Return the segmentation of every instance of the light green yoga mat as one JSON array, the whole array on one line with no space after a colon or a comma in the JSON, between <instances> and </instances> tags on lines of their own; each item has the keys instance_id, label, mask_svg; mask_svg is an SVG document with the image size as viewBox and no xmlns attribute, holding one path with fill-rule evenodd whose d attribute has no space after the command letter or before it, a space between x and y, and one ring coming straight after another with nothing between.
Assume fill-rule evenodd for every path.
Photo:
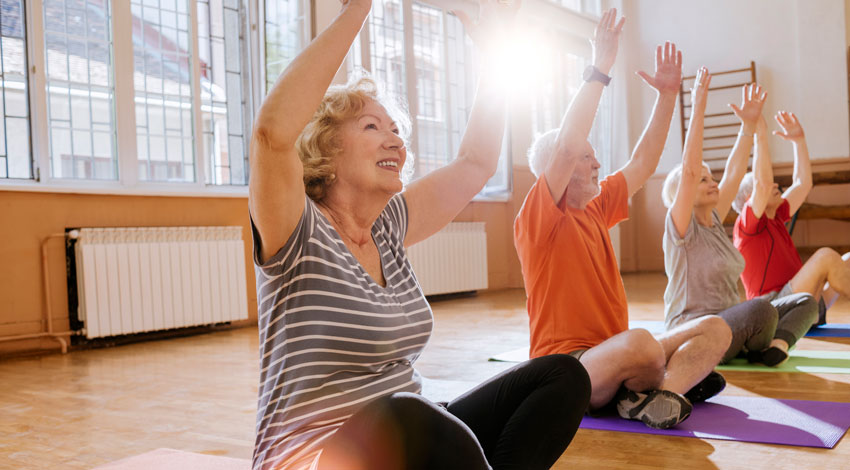
<instances>
[{"instance_id":1,"label":"light green yoga mat","mask_svg":"<svg viewBox=\"0 0 850 470\"><path fill-rule=\"evenodd\" d=\"M818 373L850 374L850 351L827 351L805 350L792 350L788 361L777 367L770 367L758 364L750 364L744 359L736 359L725 365L719 365L717 369L723 371L789 372ZM528 359L528 348L520 348L491 357L490 361L521 362Z\"/></svg>"},{"instance_id":2,"label":"light green yoga mat","mask_svg":"<svg viewBox=\"0 0 850 470\"><path fill-rule=\"evenodd\" d=\"M745 359L735 359L728 364L718 366L717 369L723 371L746 371L769 372L788 372L821 373L850 374L850 351L827 351L805 350L793 350L790 354L790 358L784 363L777 367L769 367L762 365L747 363Z\"/></svg>"}]
</instances>

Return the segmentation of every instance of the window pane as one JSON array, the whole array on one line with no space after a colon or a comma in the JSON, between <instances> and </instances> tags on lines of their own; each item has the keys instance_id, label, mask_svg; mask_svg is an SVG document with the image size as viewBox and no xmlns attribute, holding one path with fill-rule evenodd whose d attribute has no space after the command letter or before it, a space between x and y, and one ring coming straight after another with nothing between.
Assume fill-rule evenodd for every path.
<instances>
[{"instance_id":1,"label":"window pane","mask_svg":"<svg viewBox=\"0 0 850 470\"><path fill-rule=\"evenodd\" d=\"M401 102L407 102L407 93L405 69L405 58L402 1L397 0L374 0L372 6L372 11L369 18L371 69L372 76L384 85L391 96Z\"/></svg>"},{"instance_id":2,"label":"window pane","mask_svg":"<svg viewBox=\"0 0 850 470\"><path fill-rule=\"evenodd\" d=\"M109 3L102 0L43 0L45 28L48 122L50 137L50 155L52 176L56 178L100 179L115 180L118 175L114 146L115 140L114 115L114 89L112 79L112 45Z\"/></svg>"},{"instance_id":3,"label":"window pane","mask_svg":"<svg viewBox=\"0 0 850 470\"><path fill-rule=\"evenodd\" d=\"M549 59L545 62L552 65L543 69L544 77L537 81L538 89L532 108L532 128L535 135L541 134L558 127L566 110L582 83L581 76L587 62L586 58L552 47L548 47L543 54ZM557 44L559 39L550 36L546 44Z\"/></svg>"},{"instance_id":4,"label":"window pane","mask_svg":"<svg viewBox=\"0 0 850 470\"><path fill-rule=\"evenodd\" d=\"M25 13L22 0L0 0L0 178L32 178L32 163L29 146L30 140L28 113L28 90L26 76L27 71Z\"/></svg>"},{"instance_id":5,"label":"window pane","mask_svg":"<svg viewBox=\"0 0 850 470\"><path fill-rule=\"evenodd\" d=\"M242 64L242 50L245 45L240 37L241 27L238 4L233 8L227 7L222 0L198 0L198 22L201 98L204 148L206 156L206 183L220 185L247 185L247 152L244 146L244 131L243 112L245 105L242 90L242 71L247 69Z\"/></svg>"},{"instance_id":6,"label":"window pane","mask_svg":"<svg viewBox=\"0 0 850 470\"><path fill-rule=\"evenodd\" d=\"M265 27L264 31L265 43L266 93L270 90L280 74L289 64L308 41L307 35L308 19L303 0L279 0L277 1L265 1Z\"/></svg>"},{"instance_id":7,"label":"window pane","mask_svg":"<svg viewBox=\"0 0 850 470\"><path fill-rule=\"evenodd\" d=\"M183 119L184 111L192 109L191 70L192 59L189 44L189 23L188 0L153 2L149 0L131 0L134 53L134 80L136 115L142 118L137 121L137 140L142 142L138 144L139 180L191 182L195 180L194 169L194 146L185 144L193 142L193 128L190 120Z\"/></svg>"},{"instance_id":8,"label":"window pane","mask_svg":"<svg viewBox=\"0 0 850 470\"><path fill-rule=\"evenodd\" d=\"M414 2L413 7L413 27L414 61L416 74L417 115L415 120L417 133L416 164L416 177L421 177L446 164L454 157L449 146L449 125L447 109L446 84L446 62L444 54L443 13L441 9Z\"/></svg>"}]
</instances>

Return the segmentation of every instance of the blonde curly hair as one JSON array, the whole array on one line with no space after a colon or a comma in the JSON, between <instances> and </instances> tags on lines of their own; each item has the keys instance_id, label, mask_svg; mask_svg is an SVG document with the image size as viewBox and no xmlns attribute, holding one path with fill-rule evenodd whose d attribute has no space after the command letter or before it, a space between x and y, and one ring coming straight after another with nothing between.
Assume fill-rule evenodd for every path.
<instances>
[{"instance_id":1,"label":"blonde curly hair","mask_svg":"<svg viewBox=\"0 0 850 470\"><path fill-rule=\"evenodd\" d=\"M399 128L399 136L403 139L405 147L409 148L408 138L410 134L411 126L410 118L403 105L386 96L380 85L365 72L359 71L344 85L336 85L329 88L313 117L299 136L295 146L303 166L303 179L306 193L312 200L319 202L327 195L327 191L335 179L335 159L342 151L340 135L341 126L349 120L356 118L370 101L374 101L383 106L391 118ZM407 183L412 175L413 169L413 154L408 150L406 162L401 172L403 182Z\"/></svg>"}]
</instances>

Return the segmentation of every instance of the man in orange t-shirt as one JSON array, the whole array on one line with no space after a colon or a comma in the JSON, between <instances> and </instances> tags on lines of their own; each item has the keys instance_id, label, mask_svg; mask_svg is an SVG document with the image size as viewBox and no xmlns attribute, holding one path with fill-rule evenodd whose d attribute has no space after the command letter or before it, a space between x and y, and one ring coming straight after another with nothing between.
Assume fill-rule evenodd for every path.
<instances>
[{"instance_id":1,"label":"man in orange t-shirt","mask_svg":"<svg viewBox=\"0 0 850 470\"><path fill-rule=\"evenodd\" d=\"M530 168L539 178L527 196L514 224L515 242L521 263L528 297L532 357L565 352L578 358L588 371L592 383L591 410L615 403L621 417L639 420L654 428L671 428L689 416L693 401L703 400L721 391L726 381L713 370L731 341L731 331L721 317L706 316L655 337L643 329L628 330L627 300L608 230L628 216L628 200L655 171L666 139L681 80L681 54L671 42L657 48L655 76L637 72L657 93L653 115L626 166L599 183L595 151L587 140L609 72L615 60L623 19L616 23L616 10L605 12L596 29L593 44L593 65L585 71L584 82L570 105L560 128L540 136L529 151Z\"/></svg>"}]
</instances>

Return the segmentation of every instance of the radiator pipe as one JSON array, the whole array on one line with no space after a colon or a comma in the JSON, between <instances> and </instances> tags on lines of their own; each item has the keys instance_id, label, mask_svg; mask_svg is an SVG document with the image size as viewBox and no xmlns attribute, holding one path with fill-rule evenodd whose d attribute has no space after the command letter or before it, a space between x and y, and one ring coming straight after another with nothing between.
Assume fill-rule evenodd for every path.
<instances>
[{"instance_id":1,"label":"radiator pipe","mask_svg":"<svg viewBox=\"0 0 850 470\"><path fill-rule=\"evenodd\" d=\"M39 333L28 334L0 337L0 342L42 338L50 338L59 342L63 354L67 353L68 347L68 341L65 337L75 333L71 331L57 332L53 332L52 313L49 296L50 292L49 273L47 258L47 245L48 241L54 238L66 238L66 233L59 233L46 236L41 243L42 278L44 293L44 312L42 320L42 329L46 324L47 330ZM72 238L76 238L79 232L73 231L68 235Z\"/></svg>"}]
</instances>

